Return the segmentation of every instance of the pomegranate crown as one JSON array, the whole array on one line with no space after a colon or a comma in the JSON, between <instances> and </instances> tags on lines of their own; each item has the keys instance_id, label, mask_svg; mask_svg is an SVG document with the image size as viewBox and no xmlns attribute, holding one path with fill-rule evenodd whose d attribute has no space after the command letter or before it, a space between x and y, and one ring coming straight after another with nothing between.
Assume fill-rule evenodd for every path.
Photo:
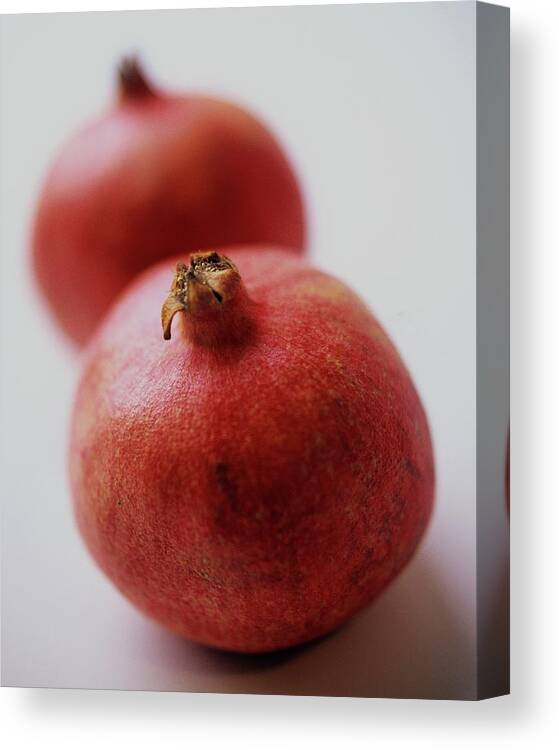
<instances>
[{"instance_id":1,"label":"pomegranate crown","mask_svg":"<svg viewBox=\"0 0 559 750\"><path fill-rule=\"evenodd\" d=\"M121 100L128 101L150 97L155 95L154 89L147 78L137 55L129 55L122 59L118 68L118 86Z\"/></svg>"},{"instance_id":2,"label":"pomegranate crown","mask_svg":"<svg viewBox=\"0 0 559 750\"><path fill-rule=\"evenodd\" d=\"M206 320L222 314L232 300L236 297L241 285L240 275L235 265L229 258L214 251L191 254L189 266L182 261L178 261L170 291L163 304L161 312L161 318L164 340L171 339L171 325L176 312L185 312L191 319Z\"/></svg>"}]
</instances>

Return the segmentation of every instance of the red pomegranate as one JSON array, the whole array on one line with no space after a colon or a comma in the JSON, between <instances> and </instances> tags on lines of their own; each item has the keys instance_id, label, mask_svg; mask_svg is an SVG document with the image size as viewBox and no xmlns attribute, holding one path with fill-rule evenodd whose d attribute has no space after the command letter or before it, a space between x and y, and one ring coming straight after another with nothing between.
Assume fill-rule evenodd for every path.
<instances>
[{"instance_id":1,"label":"red pomegranate","mask_svg":"<svg viewBox=\"0 0 559 750\"><path fill-rule=\"evenodd\" d=\"M89 348L73 414L70 451L71 482L79 528L95 560L120 589L140 609L170 629L201 643L242 652L261 652L292 646L330 631L368 603L401 571L417 548L431 513L434 479L431 443L425 414L408 373L391 341L365 306L344 284L281 250L259 248L223 255L213 252L192 255L188 266L180 261L162 312L163 334L157 313L174 271L170 260L142 274L114 308Z\"/></svg>"},{"instance_id":2,"label":"red pomegranate","mask_svg":"<svg viewBox=\"0 0 559 750\"><path fill-rule=\"evenodd\" d=\"M165 257L216 245L244 243L278 243L291 250L302 251L305 233L302 201L297 181L282 150L267 128L247 112L227 102L200 96L164 95L147 82L136 61L124 63L120 71L120 95L109 112L82 130L63 148L48 175L38 203L32 239L34 268L40 285L62 328L79 344L85 343L113 300L136 274Z\"/></svg>"}]
</instances>

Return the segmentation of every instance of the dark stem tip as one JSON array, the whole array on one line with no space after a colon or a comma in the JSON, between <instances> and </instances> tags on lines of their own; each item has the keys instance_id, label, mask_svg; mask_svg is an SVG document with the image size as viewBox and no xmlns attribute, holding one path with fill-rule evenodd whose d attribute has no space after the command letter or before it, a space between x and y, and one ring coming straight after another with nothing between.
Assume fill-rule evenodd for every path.
<instances>
[{"instance_id":1,"label":"dark stem tip","mask_svg":"<svg viewBox=\"0 0 559 750\"><path fill-rule=\"evenodd\" d=\"M123 99L140 98L155 95L154 90L146 78L139 60L136 56L132 55L123 58L118 68L118 81L120 94Z\"/></svg>"}]
</instances>

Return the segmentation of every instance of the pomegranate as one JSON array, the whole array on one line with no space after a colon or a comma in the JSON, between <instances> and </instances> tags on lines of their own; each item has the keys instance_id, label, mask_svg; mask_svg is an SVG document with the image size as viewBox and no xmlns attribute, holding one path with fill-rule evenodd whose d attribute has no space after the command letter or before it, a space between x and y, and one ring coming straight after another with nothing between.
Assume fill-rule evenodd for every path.
<instances>
[{"instance_id":1,"label":"pomegranate","mask_svg":"<svg viewBox=\"0 0 559 750\"><path fill-rule=\"evenodd\" d=\"M95 560L124 594L143 611L172 630L198 642L240 652L262 652L291 646L327 633L371 601L407 565L423 534L432 508L434 477L431 443L425 414L409 375L390 339L362 302L343 283L279 249L194 253L188 265L179 261L162 313L163 337L156 314L174 272L171 260L151 269L135 281L110 314L89 347L73 413L70 449L70 474L78 526Z\"/></svg>"},{"instance_id":2,"label":"pomegranate","mask_svg":"<svg viewBox=\"0 0 559 750\"><path fill-rule=\"evenodd\" d=\"M80 345L85 343L115 297L137 273L165 257L215 245L245 243L277 243L293 251L303 250L305 233L302 201L297 181L281 148L266 127L251 115L233 104L200 96L181 96L162 93L149 83L135 60L121 66L118 100L109 112L78 133L62 150L49 173L39 199L32 236L33 263L37 279L61 327Z\"/></svg>"}]
</instances>

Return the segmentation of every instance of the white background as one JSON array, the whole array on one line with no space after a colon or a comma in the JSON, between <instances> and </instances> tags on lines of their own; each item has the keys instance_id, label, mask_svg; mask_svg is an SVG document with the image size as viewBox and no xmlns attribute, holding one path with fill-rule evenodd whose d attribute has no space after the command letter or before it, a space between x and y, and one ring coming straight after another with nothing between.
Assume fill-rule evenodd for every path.
<instances>
[{"instance_id":1,"label":"white background","mask_svg":"<svg viewBox=\"0 0 559 750\"><path fill-rule=\"evenodd\" d=\"M2 691L3 726L13 731L10 747L28 743L68 747L89 735L91 745L133 743L138 747L194 741L201 747L257 747L366 745L440 747L468 747L481 739L495 747L521 747L528 741L545 742L544 733L552 729L556 662L557 605L545 576L557 568L550 552L557 546L553 537L557 523L553 469L556 443L554 424L557 420L557 356L553 350L557 269L551 233L557 194L552 178L556 148L550 137L559 130L551 80L556 74L556 20L551 3L525 2L512 2L512 286L513 304L512 375L513 433L512 455L513 621L513 696L482 704L243 697L42 691Z\"/></svg>"}]
</instances>

